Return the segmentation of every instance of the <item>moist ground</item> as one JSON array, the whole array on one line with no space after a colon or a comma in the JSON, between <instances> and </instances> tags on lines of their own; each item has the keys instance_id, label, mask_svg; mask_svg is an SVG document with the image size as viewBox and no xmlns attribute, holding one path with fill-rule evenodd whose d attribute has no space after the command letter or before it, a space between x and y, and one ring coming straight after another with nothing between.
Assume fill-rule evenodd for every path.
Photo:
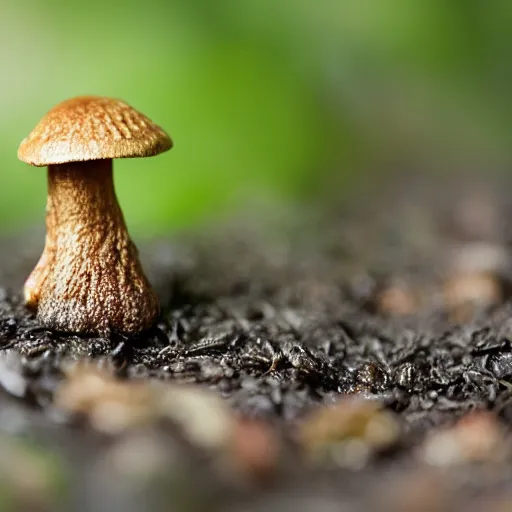
<instances>
[{"instance_id":1,"label":"moist ground","mask_svg":"<svg viewBox=\"0 0 512 512\"><path fill-rule=\"evenodd\" d=\"M37 236L5 238L0 263L2 290L0 300L0 454L0 482L16 490L4 492L12 505L37 502L40 509L96 510L340 510L342 506L362 509L416 510L419 502L430 506L424 510L485 509L511 505L512 457L509 428L512 417L512 305L510 298L512 272L510 216L512 207L506 192L512 188L503 177L438 179L394 177L386 186L362 186L342 205L251 212L236 223L224 223L198 233L139 243L145 268L163 303L162 317L155 329L132 340L118 335L105 339L64 335L42 329L23 305L18 291L38 256ZM242 467L243 471L218 469L227 447L211 449L193 441L171 421L157 419L107 433L90 418L91 407L56 404L57 391L73 378L72 362L84 359L114 378L143 385L150 380L196 385L222 398L242 424L242 439L265 438L279 448L266 461L245 456L244 446L233 451L227 467ZM393 427L387 442L374 444L357 425L333 434L314 429L306 442L300 434L322 407L336 405L345 421L352 421L350 396L373 419L389 412ZM147 462L148 445L164 456L157 467ZM112 460L118 456L135 466L125 474ZM27 483L9 468L18 464L20 475L35 473ZM461 417L469 417L469 429L461 430Z\"/></svg>"}]
</instances>

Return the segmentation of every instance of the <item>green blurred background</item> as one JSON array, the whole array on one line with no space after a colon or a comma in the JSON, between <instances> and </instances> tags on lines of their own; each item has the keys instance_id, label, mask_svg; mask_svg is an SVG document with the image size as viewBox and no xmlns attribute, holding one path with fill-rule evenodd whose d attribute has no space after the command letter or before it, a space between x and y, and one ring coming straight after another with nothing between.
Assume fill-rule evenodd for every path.
<instances>
[{"instance_id":1,"label":"green blurred background","mask_svg":"<svg viewBox=\"0 0 512 512\"><path fill-rule=\"evenodd\" d=\"M327 200L349 192L354 179L371 179L375 172L402 166L421 164L431 169L507 167L511 164L512 2L471 0L165 0L109 2L105 0L70 1L0 0L0 228L11 231L42 221L45 199L45 170L24 165L16 159L17 146L49 108L64 99L85 93L121 97L164 127L175 140L175 149L156 158L116 162L117 190L131 230L151 235L208 221L255 201Z\"/></svg>"}]
</instances>

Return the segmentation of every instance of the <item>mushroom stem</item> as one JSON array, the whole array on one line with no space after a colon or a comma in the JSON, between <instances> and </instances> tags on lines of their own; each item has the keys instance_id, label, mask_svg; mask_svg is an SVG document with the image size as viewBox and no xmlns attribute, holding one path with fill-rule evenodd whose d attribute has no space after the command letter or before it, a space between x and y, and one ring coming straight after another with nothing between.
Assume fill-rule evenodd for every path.
<instances>
[{"instance_id":1,"label":"mushroom stem","mask_svg":"<svg viewBox=\"0 0 512 512\"><path fill-rule=\"evenodd\" d=\"M42 324L55 330L107 335L113 332L129 333L141 331L151 326L159 312L158 301L141 268L136 247L131 240L114 190L112 160L97 160L48 166L48 201L50 206L47 219L47 248L34 272L39 283L40 291L37 315Z\"/></svg>"},{"instance_id":2,"label":"mushroom stem","mask_svg":"<svg viewBox=\"0 0 512 512\"><path fill-rule=\"evenodd\" d=\"M53 235L53 227L55 224L54 213L50 195L47 200L46 211L46 232L45 245L43 251L39 260L35 267L25 282L24 287L24 296L26 305L31 309L37 309L41 292L55 256L56 245Z\"/></svg>"}]
</instances>

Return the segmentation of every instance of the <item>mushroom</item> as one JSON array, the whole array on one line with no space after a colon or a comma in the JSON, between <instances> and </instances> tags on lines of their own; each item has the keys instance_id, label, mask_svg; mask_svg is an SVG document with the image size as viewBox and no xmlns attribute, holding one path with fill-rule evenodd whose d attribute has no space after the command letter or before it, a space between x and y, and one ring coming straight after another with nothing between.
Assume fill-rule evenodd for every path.
<instances>
[{"instance_id":1,"label":"mushroom","mask_svg":"<svg viewBox=\"0 0 512 512\"><path fill-rule=\"evenodd\" d=\"M48 166L48 195L46 213L46 238L45 247L39 261L25 283L24 292L26 304L37 311L37 319L45 327L59 331L107 336L113 333L134 334L151 327L159 313L158 299L142 270L137 250L129 235L114 189L112 158L151 157L172 148L172 141L163 130L142 114L120 100L93 96L85 96L64 101L48 112L20 146L18 152L19 159L34 166Z\"/></svg>"}]
</instances>

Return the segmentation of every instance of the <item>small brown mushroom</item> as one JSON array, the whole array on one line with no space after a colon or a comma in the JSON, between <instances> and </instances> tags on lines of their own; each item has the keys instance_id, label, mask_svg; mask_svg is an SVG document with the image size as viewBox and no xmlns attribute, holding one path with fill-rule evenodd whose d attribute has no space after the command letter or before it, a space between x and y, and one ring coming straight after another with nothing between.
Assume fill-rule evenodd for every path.
<instances>
[{"instance_id":1,"label":"small brown mushroom","mask_svg":"<svg viewBox=\"0 0 512 512\"><path fill-rule=\"evenodd\" d=\"M152 326L159 312L158 300L142 270L138 257L138 252L130 237L114 190L112 158L151 157L172 148L172 141L163 130L146 117L122 101L103 97L85 96L64 101L48 112L20 146L18 152L19 159L34 166L48 166L48 197L46 215L46 243L41 258L25 283L24 292L27 305L37 310L37 318L43 326L60 331L106 335L113 332L134 334Z\"/></svg>"}]
</instances>

